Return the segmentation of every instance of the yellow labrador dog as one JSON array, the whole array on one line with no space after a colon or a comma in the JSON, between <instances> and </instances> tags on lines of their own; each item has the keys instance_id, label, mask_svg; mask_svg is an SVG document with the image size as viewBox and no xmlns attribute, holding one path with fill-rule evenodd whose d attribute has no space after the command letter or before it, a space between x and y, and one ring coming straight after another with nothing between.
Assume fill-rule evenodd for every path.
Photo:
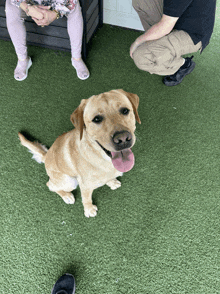
<instances>
[{"instance_id":1,"label":"yellow labrador dog","mask_svg":"<svg viewBox=\"0 0 220 294\"><path fill-rule=\"evenodd\" d=\"M112 90L112 91L93 96L88 99L83 99L78 107L71 116L71 121L76 128L58 137L49 150L44 146L36 142L30 142L20 133L18 134L22 145L28 148L33 155L33 158L39 162L45 163L45 167L49 178L47 185L51 191L53 191L60 195L67 204L73 204L75 200L71 191L75 189L79 185L81 192L82 200L84 207L84 213L86 217L94 217L97 213L97 207L92 204L92 194L93 190L106 184L112 189L118 189L122 184L115 178L132 169L134 165L134 156L131 149L134 144L136 139L134 134L135 128L135 120L141 123L137 110L139 102L139 98L137 95L120 90Z\"/></svg>"}]
</instances>

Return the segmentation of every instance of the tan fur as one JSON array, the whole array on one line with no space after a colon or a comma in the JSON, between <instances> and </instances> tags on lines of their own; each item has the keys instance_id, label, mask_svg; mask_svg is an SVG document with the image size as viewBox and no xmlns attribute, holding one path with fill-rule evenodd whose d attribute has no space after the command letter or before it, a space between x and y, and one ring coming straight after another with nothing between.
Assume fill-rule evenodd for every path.
<instances>
[{"instance_id":1,"label":"tan fur","mask_svg":"<svg viewBox=\"0 0 220 294\"><path fill-rule=\"evenodd\" d=\"M97 207L92 204L92 194L93 190L106 184L113 190L121 186L121 184L116 178L123 174L115 169L110 158L100 146L99 143L106 149L110 151L116 151L112 139L115 132L126 131L132 134L133 140L132 147L135 142L135 119L141 123L137 110L139 102L139 99L137 95L120 90L112 90L112 91L93 96L88 99L83 99L78 107L71 116L71 120L75 128L57 138L51 148L47 151L45 147L36 142L30 142L19 132L19 137L22 145L26 147L44 163L49 179L47 185L51 191L53 191L60 195L65 202L72 204L75 200L71 191L75 189L78 183L80 187L85 216L90 217L97 215ZM101 115L105 117L101 124L96 124L92 121L96 115ZM118 111L122 107L127 107L130 111L128 115L123 115Z\"/></svg>"}]
</instances>

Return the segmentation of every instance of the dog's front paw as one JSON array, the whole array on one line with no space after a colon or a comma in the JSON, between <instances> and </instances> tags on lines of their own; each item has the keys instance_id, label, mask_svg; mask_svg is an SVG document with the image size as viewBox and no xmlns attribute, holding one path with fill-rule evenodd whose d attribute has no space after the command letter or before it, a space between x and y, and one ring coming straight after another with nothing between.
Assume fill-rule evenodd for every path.
<instances>
[{"instance_id":1,"label":"dog's front paw","mask_svg":"<svg viewBox=\"0 0 220 294\"><path fill-rule=\"evenodd\" d=\"M98 209L97 206L90 204L88 206L88 204L84 206L84 212L85 216L89 218L90 217L95 217L97 214Z\"/></svg>"},{"instance_id":2,"label":"dog's front paw","mask_svg":"<svg viewBox=\"0 0 220 294\"><path fill-rule=\"evenodd\" d=\"M66 193L64 197L63 195L62 198L66 204L74 204L75 203L75 199L72 193Z\"/></svg>"},{"instance_id":3,"label":"dog's front paw","mask_svg":"<svg viewBox=\"0 0 220 294\"><path fill-rule=\"evenodd\" d=\"M113 190L117 189L117 188L121 187L121 182L116 179L114 179L110 181L105 184L107 185Z\"/></svg>"}]
</instances>

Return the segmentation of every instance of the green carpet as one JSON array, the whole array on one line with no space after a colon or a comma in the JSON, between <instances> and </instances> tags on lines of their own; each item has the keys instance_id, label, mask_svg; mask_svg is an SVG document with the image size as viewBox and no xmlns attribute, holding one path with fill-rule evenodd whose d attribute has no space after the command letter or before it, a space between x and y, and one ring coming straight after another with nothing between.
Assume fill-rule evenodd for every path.
<instances>
[{"instance_id":1,"label":"green carpet","mask_svg":"<svg viewBox=\"0 0 220 294\"><path fill-rule=\"evenodd\" d=\"M26 80L22 82L14 81L13 72L17 61L11 42L0 41L1 138L1 174L0 283L0 293L15 294L44 294L51 293L52 286L61 275L68 272L76 277L76 294L166 294L170 293L207 294L220 293L220 168L220 93L219 78L220 56L219 45L220 35L219 6L215 28L210 44L202 54L195 53L196 69L177 87L164 87L161 76L151 75L136 68L129 56L130 45L141 33L105 25L92 40L87 62L92 77L83 82L77 78L70 62L70 54L36 47L29 47L29 54L34 61ZM66 205L60 197L46 188L47 177L43 166L30 159L31 155L19 142L17 134L20 131L27 133L32 140L37 139L49 147L60 134L71 129L70 115L83 99L107 91L120 88L140 96L139 115L143 124L137 126L137 141L133 149L136 161L135 167L121 178L122 187L114 192L107 185L94 191L93 200L99 209L97 217L88 219L84 216L79 188L75 191L76 201L74 205Z\"/></svg>"}]
</instances>

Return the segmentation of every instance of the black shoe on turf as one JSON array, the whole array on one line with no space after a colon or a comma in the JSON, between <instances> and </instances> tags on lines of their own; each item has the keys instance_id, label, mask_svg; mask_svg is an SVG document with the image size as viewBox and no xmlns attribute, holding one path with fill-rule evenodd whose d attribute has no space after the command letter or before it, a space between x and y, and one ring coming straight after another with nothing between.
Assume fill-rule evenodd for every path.
<instances>
[{"instance_id":1,"label":"black shoe on turf","mask_svg":"<svg viewBox=\"0 0 220 294\"><path fill-rule=\"evenodd\" d=\"M185 76L189 74L193 71L195 67L195 62L191 60L194 56L189 57L185 58L185 62L179 69L175 74L164 77L163 82L166 86L174 86L180 84Z\"/></svg>"},{"instance_id":2,"label":"black shoe on turf","mask_svg":"<svg viewBox=\"0 0 220 294\"><path fill-rule=\"evenodd\" d=\"M70 274L65 274L59 278L55 284L52 290L51 294L74 294L75 292L75 281L74 277Z\"/></svg>"}]
</instances>

